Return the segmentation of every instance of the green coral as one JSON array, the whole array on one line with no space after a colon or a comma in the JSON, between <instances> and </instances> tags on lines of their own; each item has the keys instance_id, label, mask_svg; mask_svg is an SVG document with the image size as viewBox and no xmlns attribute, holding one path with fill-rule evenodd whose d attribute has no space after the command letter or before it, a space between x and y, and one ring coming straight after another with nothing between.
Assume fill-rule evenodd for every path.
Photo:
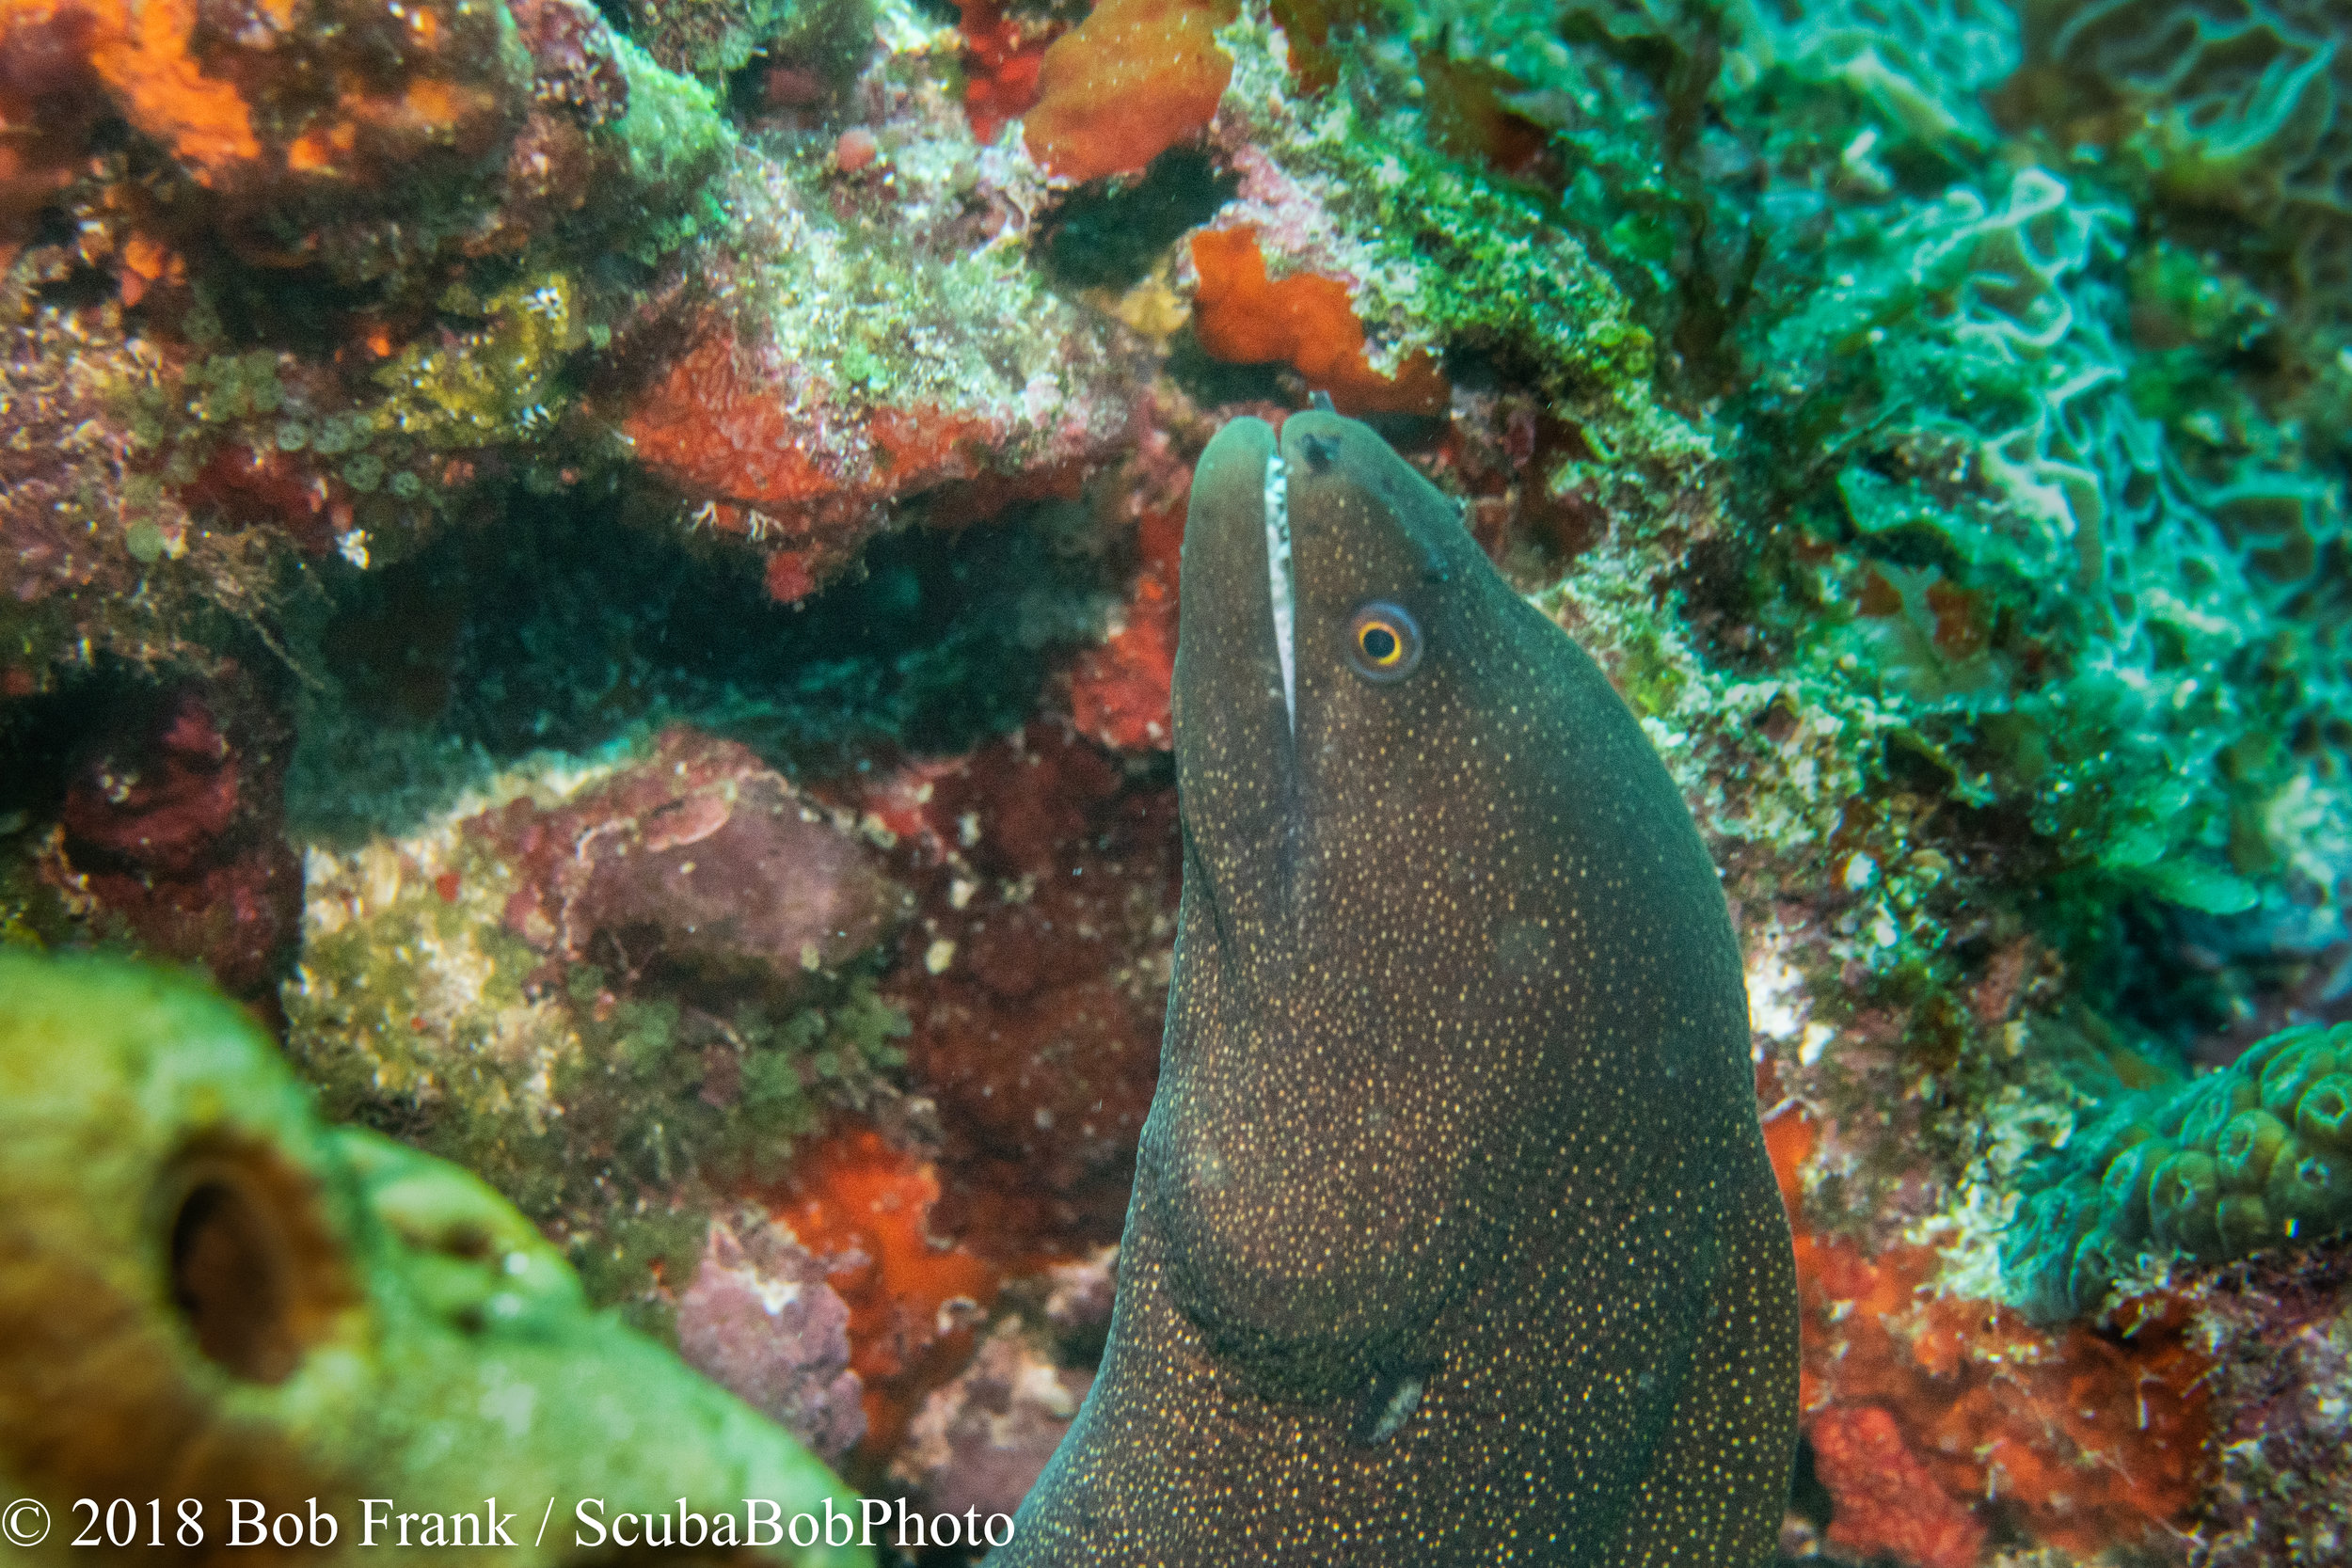
<instances>
[{"instance_id":1,"label":"green coral","mask_svg":"<svg viewBox=\"0 0 2352 1568\"><path fill-rule=\"evenodd\" d=\"M2352 1227L2352 1024L2288 1029L2260 1041L2230 1067L2173 1090L2147 1091L2129 1097L2044 1161L2026 1180L2026 1197L2004 1248L2003 1268L2010 1288L2035 1315L2051 1320L2097 1309L2114 1284L2129 1279L2146 1261L2180 1254L2209 1262L2272 1247L2318 1242Z\"/></svg>"},{"instance_id":2,"label":"green coral","mask_svg":"<svg viewBox=\"0 0 2352 1568\"><path fill-rule=\"evenodd\" d=\"M2328 0L2088 0L2067 6L2033 0L2025 6L2029 61L2049 78L2044 87L2077 121L2117 126L2118 176L2138 188L2155 224L2192 233L2274 295L2302 329L2337 347L2352 328L2352 214L2344 194L2352 177L2352 58L2344 48L2344 17Z\"/></svg>"},{"instance_id":3,"label":"green coral","mask_svg":"<svg viewBox=\"0 0 2352 1568\"><path fill-rule=\"evenodd\" d=\"M723 217L705 188L738 144L707 87L691 76L665 70L629 40L615 40L615 52L628 81L628 106L619 122L603 133L617 153L624 182L597 203L599 215L612 227L622 246L648 265Z\"/></svg>"},{"instance_id":4,"label":"green coral","mask_svg":"<svg viewBox=\"0 0 2352 1568\"><path fill-rule=\"evenodd\" d=\"M2329 565L2345 510L2334 339L2298 350L2280 339L2294 304L2260 268L2192 254L2143 217L2172 198L2130 163L2042 127L2052 107L2010 90L2021 64L2131 57L2133 103L2169 103L2218 137L2196 106L2217 94L2263 123L2244 150L2292 185L2323 154L2296 135L2322 88L2301 24L2205 28L2178 71L2162 71L2185 7L2092 5L2066 25L1974 0L1779 7L1580 3L1565 11L1427 1L1403 22L1405 36L1516 77L1510 106L1549 129L1565 182L1553 215L1601 263L1654 341L1661 404L1713 399L1694 456L1730 484L1708 483L1768 590L1756 611L1788 654L1876 689L2003 799L2028 803L2035 828L2106 900L2145 895L2214 912L2249 908L2291 870L2316 879L2352 830L2328 721L2349 698L2343 578ZM1400 198L1443 213L1460 206L1448 180L1401 162ZM1486 294L1534 297L1511 277L1448 264ZM2260 34L2274 55L2251 73L2227 40ZM1825 544L1843 566L1825 578L1788 566ZM1655 499L1619 493L1612 511L1657 514L1674 503ZM2282 357L2281 375L2249 374L2249 358Z\"/></svg>"},{"instance_id":5,"label":"green coral","mask_svg":"<svg viewBox=\"0 0 2352 1568\"><path fill-rule=\"evenodd\" d=\"M524 1219L470 1175L370 1132L330 1129L246 1013L183 977L113 960L47 959L0 949L0 1138L10 1201L0 1212L0 1488L43 1500L64 1521L78 1495L113 1496L171 1477L170 1530L192 1517L210 1544L228 1539L230 1497L261 1498L269 1516L315 1509L337 1519L332 1558L360 1550L363 1496L480 1522L485 1497L498 1497L511 1540L498 1560L537 1564L585 1560L569 1518L541 1536L522 1499L601 1497L607 1512L742 1513L745 1497L774 1498L784 1510L855 1511L855 1497L785 1433L685 1369L670 1353L588 1307L571 1270ZM369 1559L449 1561L438 1519L405 1549L379 1525ZM796 1550L781 1544L755 1553L761 1560L848 1564L871 1560L857 1548ZM57 1530L24 1561L70 1561L72 1530Z\"/></svg>"},{"instance_id":6,"label":"green coral","mask_svg":"<svg viewBox=\"0 0 2352 1568\"><path fill-rule=\"evenodd\" d=\"M2249 735L2284 736L2336 677L2317 645L2304 689L2269 713L2244 702L2281 635L2307 642L2239 540L2196 496L2162 429L2135 406L2109 281L2130 229L2125 209L2083 198L2045 170L2019 172L1998 206L1961 189L1889 229L1831 252L1841 274L1800 313L1773 325L1758 358L1779 367L1759 388L1762 400L1815 398L1836 388L1857 430L1901 424L1901 439L1867 437L1835 474L1841 524L1885 579L1898 578L1906 553L1976 602L1989 633L2003 616L2013 629L1996 661L2003 672L2038 662L2042 680L2014 680L1985 663L1978 679L1956 680L1931 640L1903 648L1831 625L1819 628L1841 648L1872 647L1877 676L1972 730L1997 783L2033 801L2037 827L2084 864L2122 885L2208 910L2244 909L2256 897L2240 827L2291 784L2296 767L2281 750L2255 767ZM1947 476L1922 475L1908 455L1931 437L1947 455ZM2230 480L2239 497L2280 493L2255 470ZM2324 483L2280 476L2325 507Z\"/></svg>"}]
</instances>

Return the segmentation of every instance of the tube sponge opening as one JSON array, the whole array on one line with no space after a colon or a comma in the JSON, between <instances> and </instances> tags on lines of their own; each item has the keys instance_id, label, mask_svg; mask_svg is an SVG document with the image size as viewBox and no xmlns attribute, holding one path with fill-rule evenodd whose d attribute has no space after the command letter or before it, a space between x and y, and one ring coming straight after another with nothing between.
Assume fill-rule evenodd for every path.
<instances>
[{"instance_id":1,"label":"tube sponge opening","mask_svg":"<svg viewBox=\"0 0 2352 1568\"><path fill-rule=\"evenodd\" d=\"M129 963L0 954L0 1496L31 1496L66 1519L76 1497L177 1497L193 1502L217 1545L234 1497L302 1516L308 1498L341 1517L340 1544L316 1554L324 1561L354 1548L361 1493L441 1512L478 1511L485 1497L603 1497L615 1511L689 1507L715 1517L751 1497L853 1513L855 1497L780 1430L693 1374L664 1349L589 1309L571 1271L528 1222L472 1176L374 1134L322 1125L299 1085L246 1014L189 978ZM500 1561L543 1564L582 1558L568 1528L545 1544L500 1549ZM746 1551L727 1560L870 1562L864 1551ZM72 1531L56 1531L25 1560L67 1562ZM421 1545L390 1558L444 1560L451 1554Z\"/></svg>"}]
</instances>

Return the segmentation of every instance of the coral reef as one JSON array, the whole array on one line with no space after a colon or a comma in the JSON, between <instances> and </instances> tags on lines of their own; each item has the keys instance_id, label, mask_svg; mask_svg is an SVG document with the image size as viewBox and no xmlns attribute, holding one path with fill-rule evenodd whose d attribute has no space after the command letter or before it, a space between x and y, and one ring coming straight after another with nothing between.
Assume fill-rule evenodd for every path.
<instances>
[{"instance_id":1,"label":"coral reef","mask_svg":"<svg viewBox=\"0 0 2352 1568\"><path fill-rule=\"evenodd\" d=\"M246 1015L185 979L122 963L0 954L0 985L11 1001L0 1031L0 1129L10 1201L0 1212L0 1480L69 1521L76 1496L151 1497L166 1476L181 1499L167 1528L183 1561L229 1556L231 1497L260 1500L266 1519L334 1517L326 1558L361 1551L365 1494L411 1504L420 1543L403 1549L379 1522L375 1555L447 1561L449 1545L481 1544L483 1498L603 1497L610 1512L739 1513L746 1497L773 1497L787 1509L857 1506L836 1480L781 1432L682 1368L671 1354L589 1309L569 1269L529 1224L468 1174L366 1132L328 1130ZM568 1528L496 1554L532 1562L589 1560ZM57 1530L26 1561L70 1560L69 1531ZM860 1551L794 1551L788 1561L866 1562Z\"/></svg>"},{"instance_id":2,"label":"coral reef","mask_svg":"<svg viewBox=\"0 0 2352 1568\"><path fill-rule=\"evenodd\" d=\"M2190 1513L2204 1481L2212 1397L2204 1386L2213 1364L2198 1347L2185 1305L2149 1302L2115 1338L2081 1326L2038 1331L2005 1305L1934 1292L1939 1258L1929 1245L1899 1245L1870 1252L1799 1225L1796 1240L1804 1319L1803 1406L1817 1476L1835 1504L1827 1543L1862 1559L1888 1553L1906 1562L1957 1568L1979 1561L1996 1528L2089 1558L2110 1545L2159 1546ZM1816 1154L1817 1130L1793 1109L1767 1127L1785 1194L1797 1199L1797 1173Z\"/></svg>"},{"instance_id":3,"label":"coral reef","mask_svg":"<svg viewBox=\"0 0 2352 1568\"><path fill-rule=\"evenodd\" d=\"M639 460L683 497L698 524L773 544L768 580L778 600L794 601L844 564L883 518L882 502L919 492L994 480L1001 489L993 503L1062 489L1065 476L1102 463L1128 429L1129 363L1117 328L1091 323L1052 295L1012 252L987 244L933 258L969 220L959 196L973 171L955 166L894 169L898 205L850 225L828 222L780 166L759 169L734 182L737 315L707 323L620 425Z\"/></svg>"},{"instance_id":4,"label":"coral reef","mask_svg":"<svg viewBox=\"0 0 2352 1568\"><path fill-rule=\"evenodd\" d=\"M1009 1319L984 1340L954 1382L930 1395L910 1424L907 1442L892 1466L891 1479L913 1491L925 1509L960 1513L972 1507L984 1513L1014 1512L1051 1456L1092 1382L1089 1373L1064 1367L1029 1342L1017 1319Z\"/></svg>"},{"instance_id":5,"label":"coral reef","mask_svg":"<svg viewBox=\"0 0 2352 1568\"><path fill-rule=\"evenodd\" d=\"M155 692L151 704L126 704L107 716L103 729L86 738L58 811L58 832L40 862L40 874L71 903L89 906L129 927L142 950L202 967L233 993L269 1000L299 921L301 868L281 836L280 787L287 748L276 714L232 666L208 686L187 684Z\"/></svg>"},{"instance_id":6,"label":"coral reef","mask_svg":"<svg viewBox=\"0 0 2352 1568\"><path fill-rule=\"evenodd\" d=\"M2352 1006L2352 232L2342 20L2325 0L1304 0L916 6L905 0L0 0L0 941L135 950L196 963L271 1020L332 1111L471 1167L572 1254L591 1299L686 1335L740 1388L834 1447L855 1369L861 1481L930 1497L1008 1497L1089 1354L1037 1308L1041 1277L1116 1235L1156 1061L1182 847L1166 754L1185 472L1219 424L1332 397L1376 419L1517 582L1604 664L1684 789L1731 897L1807 1285L1808 1541L1834 1559L2058 1563L2114 1552L2320 1562L2341 1558L2343 1337L2332 1107ZM788 1282L817 1327L762 1334Z\"/></svg>"},{"instance_id":7,"label":"coral reef","mask_svg":"<svg viewBox=\"0 0 2352 1568\"><path fill-rule=\"evenodd\" d=\"M2313 1268L2249 1267L2222 1275L2200 1292L2198 1327L2215 1367L2207 1383L2217 1414L2217 1475L2200 1544L2200 1560L2215 1568L2233 1568L2259 1563L2317 1564L2342 1559L2352 1482L2341 1462L2349 1408L2342 1393L2352 1377L2352 1323L2345 1304L2346 1271L2340 1257Z\"/></svg>"},{"instance_id":8,"label":"coral reef","mask_svg":"<svg viewBox=\"0 0 2352 1568\"><path fill-rule=\"evenodd\" d=\"M1124 1213L1136 1143L1156 1078L1180 881L1171 786L1154 770L1133 777L1095 747L1042 722L954 764L930 764L879 784L863 807L898 838L897 863L917 893L921 917L908 928L883 992L908 1011L908 1078L938 1109L946 1227L998 1253L1073 1249L1115 1239Z\"/></svg>"},{"instance_id":9,"label":"coral reef","mask_svg":"<svg viewBox=\"0 0 2352 1568\"><path fill-rule=\"evenodd\" d=\"M1081 733L1115 751L1167 750L1171 746L1170 694L1176 639L1176 608L1184 514L1180 503L1146 510L1136 530L1140 562L1118 622L1099 646L1083 651L1071 670L1069 697L1073 722Z\"/></svg>"},{"instance_id":10,"label":"coral reef","mask_svg":"<svg viewBox=\"0 0 2352 1568\"><path fill-rule=\"evenodd\" d=\"M776 605L758 570L701 540L651 540L627 516L561 497L516 505L497 531L449 534L405 563L342 577L320 613L300 623L294 652L319 682L302 690L288 808L297 834L344 846L376 832L401 832L536 750L592 753L619 734L680 724L741 740L788 770L830 775L869 755L959 753L1024 721L1037 705L1057 657L1094 636L1114 601L1108 562L1059 505L1014 513L1033 526L912 529L871 541L852 577L789 609Z\"/></svg>"},{"instance_id":11,"label":"coral reef","mask_svg":"<svg viewBox=\"0 0 2352 1568\"><path fill-rule=\"evenodd\" d=\"M1434 414L1446 408L1449 389L1425 352L1417 353L1392 376L1375 372L1363 357L1364 331L1349 304L1346 289L1335 280L1303 274L1270 282L1251 228L1246 226L1195 234L1190 253L1198 277L1193 325L1203 348L1216 358L1243 363L1283 361L1297 369L1311 390L1328 393L1342 412Z\"/></svg>"},{"instance_id":12,"label":"coral reef","mask_svg":"<svg viewBox=\"0 0 2352 1568\"><path fill-rule=\"evenodd\" d=\"M960 8L960 28L964 40L965 107L975 139L983 145L995 143L1008 121L1021 119L1036 103L1043 53L1063 28L1050 21L1009 13L993 0L970 0Z\"/></svg>"},{"instance_id":13,"label":"coral reef","mask_svg":"<svg viewBox=\"0 0 2352 1568\"><path fill-rule=\"evenodd\" d=\"M802 89L854 70L857 50L873 24L872 8L851 0L699 0L695 3L662 5L656 0L628 0L617 8L625 15L630 34L662 67L709 82L743 69L756 57L765 59L769 72L787 70L815 80Z\"/></svg>"},{"instance_id":14,"label":"coral reef","mask_svg":"<svg viewBox=\"0 0 2352 1568\"><path fill-rule=\"evenodd\" d=\"M1866 1560L1884 1556L1923 1568L1969 1568L1982 1558L1987 1531L1962 1503L1942 1491L1933 1473L1907 1448L1896 1418L1881 1405L1842 1403L1820 1414L1805 1429L1818 1480L1834 1499L1835 1516L1826 1539L1838 1551Z\"/></svg>"},{"instance_id":15,"label":"coral reef","mask_svg":"<svg viewBox=\"0 0 2352 1568\"><path fill-rule=\"evenodd\" d=\"M739 746L673 730L644 750L583 767L550 758L502 776L417 832L310 855L302 950L285 994L291 1053L319 1086L329 1114L370 1121L467 1165L570 1243L598 1298L648 1298L651 1269L682 1283L701 1253L711 1182L739 1186L781 1173L794 1137L818 1131L825 1104L864 1105L898 1060L905 1021L851 965L897 916L897 896L862 847Z\"/></svg>"},{"instance_id":16,"label":"coral reef","mask_svg":"<svg viewBox=\"0 0 2352 1568\"><path fill-rule=\"evenodd\" d=\"M998 1268L964 1248L937 1241L930 1228L930 1213L941 1188L931 1164L895 1147L872 1127L851 1125L806 1151L776 1199L777 1217L805 1246L826 1259L830 1285L849 1306L851 1370L863 1384L866 1435L861 1455L870 1462L891 1454L925 1392L950 1376L971 1353L974 1328L993 1304L1002 1278Z\"/></svg>"},{"instance_id":17,"label":"coral reef","mask_svg":"<svg viewBox=\"0 0 2352 1568\"><path fill-rule=\"evenodd\" d=\"M60 91L104 110L49 119L4 236L8 401L56 429L51 440L10 448L8 623L21 664L38 684L96 645L143 662L201 656L206 610L252 623L282 597L284 558L338 553L360 564L396 556L476 482L485 448L501 466L553 433L579 392L580 359L640 309L639 284L695 230L702 187L732 145L706 93L660 71L581 0L404 7L309 4L200 16L195 5L40 3L0 13L0 77L44 86L0 94L12 148ZM545 462L551 476L596 447L592 438Z\"/></svg>"}]
</instances>

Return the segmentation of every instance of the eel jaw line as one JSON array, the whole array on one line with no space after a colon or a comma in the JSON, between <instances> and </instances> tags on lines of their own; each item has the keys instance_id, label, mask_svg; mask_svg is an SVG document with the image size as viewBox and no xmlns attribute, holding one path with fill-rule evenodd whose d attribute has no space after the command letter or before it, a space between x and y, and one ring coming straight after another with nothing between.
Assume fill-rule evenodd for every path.
<instances>
[{"instance_id":1,"label":"eel jaw line","mask_svg":"<svg viewBox=\"0 0 2352 1568\"><path fill-rule=\"evenodd\" d=\"M1268 455L1265 467L1263 499L1269 597L1286 714L1293 736L1296 725L1295 634L1295 580L1287 504L1287 468L1279 451Z\"/></svg>"}]
</instances>

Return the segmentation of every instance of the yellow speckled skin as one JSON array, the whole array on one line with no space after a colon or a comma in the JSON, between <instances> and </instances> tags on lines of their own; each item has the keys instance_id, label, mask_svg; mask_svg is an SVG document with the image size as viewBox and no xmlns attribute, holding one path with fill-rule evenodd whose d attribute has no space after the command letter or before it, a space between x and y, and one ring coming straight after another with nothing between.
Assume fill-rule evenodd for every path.
<instances>
[{"instance_id":1,"label":"yellow speckled skin","mask_svg":"<svg viewBox=\"0 0 2352 1568\"><path fill-rule=\"evenodd\" d=\"M188 978L139 965L0 951L0 1504L28 1497L47 1507L53 1528L35 1551L0 1546L8 1563L495 1563L511 1567L621 1560L576 1545L575 1502L602 1497L606 1513L734 1511L739 1525L745 1497L777 1499L782 1510L857 1510L856 1497L787 1434L611 1317L591 1313L564 1260L513 1208L467 1173L368 1132L327 1128L250 1017ZM405 1512L478 1514L494 1495L513 1545L472 1550L390 1544L361 1545L360 1497L391 1498ZM332 1546L229 1545L231 1497L309 1520L308 1498L339 1519ZM135 1549L76 1549L67 1543L89 1528L78 1498L130 1500L137 1513ZM871 1564L870 1551L775 1550L661 1554L672 1562ZM202 1539L183 1542L180 1500L199 1504ZM150 1498L160 1502L161 1546L151 1546Z\"/></svg>"},{"instance_id":2,"label":"yellow speckled skin","mask_svg":"<svg viewBox=\"0 0 2352 1568\"><path fill-rule=\"evenodd\" d=\"M1741 968L1715 873L1665 769L1596 666L1495 573L1443 497L1360 423L1305 412L1281 431L1296 585L1296 732L1285 713L1267 586L1263 490L1273 433L1250 419L1228 427L1200 460L1184 547L1175 721L1186 868L1160 1086L1145 1129L1104 1373L1021 1516L1001 1563L1751 1565L1769 1557L1782 1515L1795 1439L1797 1331L1791 1244L1756 1118ZM1368 681L1347 657L1350 616L1375 599L1409 610L1425 639L1421 666L1404 680Z\"/></svg>"}]
</instances>

